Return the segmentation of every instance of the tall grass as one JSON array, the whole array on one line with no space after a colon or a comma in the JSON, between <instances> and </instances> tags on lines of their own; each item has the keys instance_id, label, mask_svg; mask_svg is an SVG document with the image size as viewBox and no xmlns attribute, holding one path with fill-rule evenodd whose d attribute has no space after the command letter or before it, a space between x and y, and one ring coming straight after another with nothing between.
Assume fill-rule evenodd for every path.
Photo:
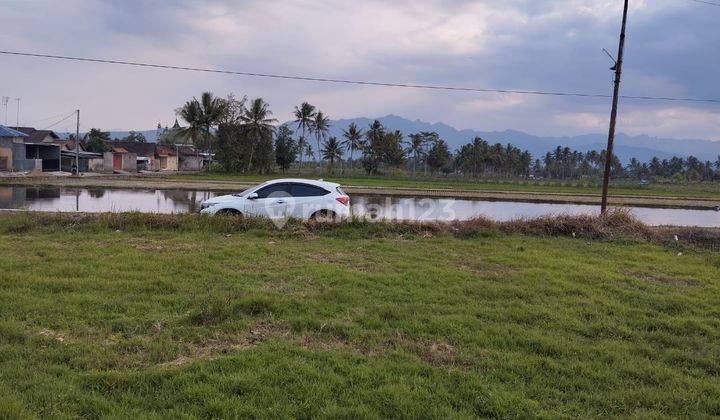
<instances>
[{"instance_id":1,"label":"tall grass","mask_svg":"<svg viewBox=\"0 0 720 420\"><path fill-rule=\"evenodd\" d=\"M657 243L666 243L678 236L677 240L713 249L720 249L720 231L716 229L690 228L651 228L633 217L626 209L616 209L603 216L579 215L557 215L502 221L495 221L482 217L461 221L444 222L392 221L370 221L362 219L354 219L340 223L318 223L290 220L280 229L268 219L231 216L209 216L194 214L158 214L133 212L88 214L27 212L3 214L0 218L0 233L13 234L22 234L30 232L52 232L70 230L93 232L110 230L131 231L151 231L164 230L190 232L212 232L230 234L238 232L256 231L262 234L290 237L317 235L344 237L384 237L398 235L423 237L439 235L450 235L460 238L505 234L550 237L569 237L593 240L615 240L619 239Z\"/></svg>"}]
</instances>

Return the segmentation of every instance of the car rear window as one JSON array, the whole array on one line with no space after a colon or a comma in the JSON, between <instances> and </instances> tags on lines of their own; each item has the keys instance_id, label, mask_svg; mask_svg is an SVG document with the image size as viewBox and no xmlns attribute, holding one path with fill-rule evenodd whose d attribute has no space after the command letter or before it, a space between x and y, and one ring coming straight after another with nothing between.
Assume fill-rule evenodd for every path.
<instances>
[{"instance_id":1,"label":"car rear window","mask_svg":"<svg viewBox=\"0 0 720 420\"><path fill-rule=\"evenodd\" d=\"M336 189L339 194L343 195L347 195L341 188L339 185Z\"/></svg>"},{"instance_id":2,"label":"car rear window","mask_svg":"<svg viewBox=\"0 0 720 420\"><path fill-rule=\"evenodd\" d=\"M320 187L306 184L291 184L291 190L290 194L294 197L305 197L324 196L330 192Z\"/></svg>"}]
</instances>

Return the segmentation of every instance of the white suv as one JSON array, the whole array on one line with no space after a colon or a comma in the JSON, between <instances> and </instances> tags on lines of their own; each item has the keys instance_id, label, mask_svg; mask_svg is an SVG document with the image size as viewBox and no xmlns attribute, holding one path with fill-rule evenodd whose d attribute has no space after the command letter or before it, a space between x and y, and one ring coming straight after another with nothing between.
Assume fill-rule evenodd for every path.
<instances>
[{"instance_id":1,"label":"white suv","mask_svg":"<svg viewBox=\"0 0 720 420\"><path fill-rule=\"evenodd\" d=\"M320 180L298 179L280 179L266 182L237 194L220 196L202 202L200 212L204 214L235 214L276 219L285 219L292 218L306 220L338 220L348 218L350 214L349 203L349 197L342 190L339 184Z\"/></svg>"}]
</instances>

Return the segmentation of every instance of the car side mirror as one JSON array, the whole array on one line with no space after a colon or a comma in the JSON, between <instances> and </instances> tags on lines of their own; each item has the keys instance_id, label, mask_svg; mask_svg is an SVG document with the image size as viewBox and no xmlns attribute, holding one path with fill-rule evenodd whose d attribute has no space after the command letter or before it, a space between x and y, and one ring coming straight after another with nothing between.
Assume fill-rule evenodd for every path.
<instances>
[{"instance_id":1,"label":"car side mirror","mask_svg":"<svg viewBox=\"0 0 720 420\"><path fill-rule=\"evenodd\" d=\"M247 198L249 200L254 200L258 198L258 194L255 192L251 193L250 193Z\"/></svg>"}]
</instances>

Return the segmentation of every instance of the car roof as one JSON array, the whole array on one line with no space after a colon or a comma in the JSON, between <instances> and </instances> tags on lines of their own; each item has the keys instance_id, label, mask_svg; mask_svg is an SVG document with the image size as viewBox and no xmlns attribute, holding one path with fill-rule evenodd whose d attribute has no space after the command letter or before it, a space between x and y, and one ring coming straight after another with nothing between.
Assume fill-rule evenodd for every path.
<instances>
[{"instance_id":1,"label":"car roof","mask_svg":"<svg viewBox=\"0 0 720 420\"><path fill-rule=\"evenodd\" d=\"M278 183L300 183L318 186L328 188L334 188L340 186L340 184L326 181L320 179L316 180L309 179L295 178L282 178L268 181L263 185L268 185Z\"/></svg>"}]
</instances>

